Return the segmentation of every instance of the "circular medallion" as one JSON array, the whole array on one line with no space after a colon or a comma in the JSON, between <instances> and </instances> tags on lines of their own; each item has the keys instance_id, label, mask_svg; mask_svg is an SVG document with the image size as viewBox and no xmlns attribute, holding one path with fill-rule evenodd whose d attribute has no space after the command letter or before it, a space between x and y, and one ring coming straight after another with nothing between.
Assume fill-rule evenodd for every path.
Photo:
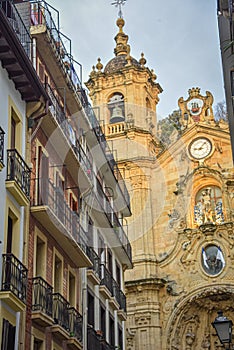
<instances>
[{"instance_id":1,"label":"circular medallion","mask_svg":"<svg viewBox=\"0 0 234 350\"><path fill-rule=\"evenodd\" d=\"M196 116L200 114L202 110L202 108L204 104L204 102L200 99L198 98L194 98L192 99L187 103L187 107L190 112L191 115Z\"/></svg>"},{"instance_id":2,"label":"circular medallion","mask_svg":"<svg viewBox=\"0 0 234 350\"><path fill-rule=\"evenodd\" d=\"M189 146L188 149L190 156L196 159L201 159L205 158L211 153L212 149L212 144L209 139L208 139L204 137L200 137L202 138L198 138L192 141Z\"/></svg>"},{"instance_id":3,"label":"circular medallion","mask_svg":"<svg viewBox=\"0 0 234 350\"><path fill-rule=\"evenodd\" d=\"M225 261L221 248L216 246L217 245L210 245L202 249L202 266L205 272L208 274L213 276L218 274L221 272L225 265Z\"/></svg>"}]
</instances>

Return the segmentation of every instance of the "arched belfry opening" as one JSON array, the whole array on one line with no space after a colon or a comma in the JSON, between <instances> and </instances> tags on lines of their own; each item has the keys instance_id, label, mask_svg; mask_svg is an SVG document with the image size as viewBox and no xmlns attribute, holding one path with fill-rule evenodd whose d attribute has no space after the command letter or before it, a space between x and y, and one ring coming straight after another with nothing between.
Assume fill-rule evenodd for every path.
<instances>
[{"instance_id":1,"label":"arched belfry opening","mask_svg":"<svg viewBox=\"0 0 234 350\"><path fill-rule=\"evenodd\" d=\"M108 103L108 108L110 112L110 124L118 123L126 121L125 120L125 111L124 98L123 94L119 92L116 92L109 98Z\"/></svg>"}]
</instances>

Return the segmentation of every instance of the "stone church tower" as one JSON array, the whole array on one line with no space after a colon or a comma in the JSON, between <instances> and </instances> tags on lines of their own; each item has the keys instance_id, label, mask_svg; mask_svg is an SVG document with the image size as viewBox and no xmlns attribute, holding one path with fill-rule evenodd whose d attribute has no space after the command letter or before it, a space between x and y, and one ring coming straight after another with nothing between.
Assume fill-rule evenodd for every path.
<instances>
[{"instance_id":1,"label":"stone church tower","mask_svg":"<svg viewBox=\"0 0 234 350\"><path fill-rule=\"evenodd\" d=\"M99 111L107 140L116 152L119 167L126 181L131 198L132 216L128 218L128 234L133 250L133 269L125 274L128 317L126 350L208 349L212 350L221 349L220 344L211 324L220 308L228 318L234 318L234 234L233 230L234 198L234 179L228 125L224 122L215 122L212 108L213 96L208 90L203 96L198 88L190 88L187 99L179 98L180 119L178 126L171 134L166 143L160 142L160 133L164 132L157 127L156 108L162 88L156 81L156 74L146 66L146 60L143 53L138 61L132 57L127 35L123 32L124 20L120 17L117 21L118 31L116 37L115 57L103 67L100 58L92 71L87 85L93 104Z\"/></svg>"}]
</instances>

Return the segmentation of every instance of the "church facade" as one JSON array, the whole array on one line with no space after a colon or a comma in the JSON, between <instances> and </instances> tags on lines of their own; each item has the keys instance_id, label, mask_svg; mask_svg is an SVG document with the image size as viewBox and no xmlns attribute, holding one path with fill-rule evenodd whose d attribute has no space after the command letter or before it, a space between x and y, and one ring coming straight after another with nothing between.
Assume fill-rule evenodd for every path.
<instances>
[{"instance_id":1,"label":"church facade","mask_svg":"<svg viewBox=\"0 0 234 350\"><path fill-rule=\"evenodd\" d=\"M162 131L157 126L156 108L162 89L153 70L147 68L144 53L138 61L131 56L128 38L123 29L125 23L122 17L117 20L118 32L116 36L115 56L103 67L100 58L91 73L87 84L94 107L98 108L104 120L103 127L106 138L116 152L119 167L127 184L131 199L132 216L127 218L129 238L133 249L133 269L125 272L127 304L127 350L209 349L213 350L222 348L212 324L220 309L228 318L233 319L234 273L233 267L234 251L233 218L234 200L234 177L228 124L214 119L212 93L193 86L188 91L188 95L178 99L180 114L178 126L172 133L168 142L161 142Z\"/></svg>"}]
</instances>

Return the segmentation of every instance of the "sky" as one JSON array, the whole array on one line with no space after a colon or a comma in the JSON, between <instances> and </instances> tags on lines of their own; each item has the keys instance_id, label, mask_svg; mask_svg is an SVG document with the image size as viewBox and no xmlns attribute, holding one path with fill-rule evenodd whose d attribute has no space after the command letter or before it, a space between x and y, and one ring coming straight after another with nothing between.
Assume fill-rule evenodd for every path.
<instances>
[{"instance_id":1,"label":"sky","mask_svg":"<svg viewBox=\"0 0 234 350\"><path fill-rule=\"evenodd\" d=\"M125 22L124 32L129 35L129 43L131 47L131 56L139 60L143 51L147 61L146 66L154 70L157 76L157 81L163 89L157 109L158 118L165 117L178 107L177 101L182 95L185 100L188 96L188 90L193 87L200 87L202 96L208 89L214 96L214 105L224 99L223 81L219 43L217 19L216 0L147 0L143 1L137 0L127 0L122 9ZM112 0L47 0L49 4L55 7L60 13L60 31L68 36L72 41L72 53L74 57L82 66L82 78L83 82L87 81L93 65L97 64L97 58L100 57L104 67L114 55L113 51L115 46L114 36L119 32L115 21L118 17L118 10L115 6L111 6Z\"/></svg>"}]
</instances>

